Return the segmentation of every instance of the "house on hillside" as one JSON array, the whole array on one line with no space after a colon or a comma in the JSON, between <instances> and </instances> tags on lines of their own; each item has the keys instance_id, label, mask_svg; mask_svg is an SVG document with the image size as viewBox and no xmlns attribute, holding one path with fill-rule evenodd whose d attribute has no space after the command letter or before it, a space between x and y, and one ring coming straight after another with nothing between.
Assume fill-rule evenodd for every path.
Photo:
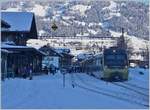
<instances>
[{"instance_id":1,"label":"house on hillside","mask_svg":"<svg viewBox=\"0 0 150 110\"><path fill-rule=\"evenodd\" d=\"M1 77L11 77L13 76L18 77L22 77L22 76L24 73L29 74L24 70L30 67L31 68L33 73L37 73L41 72L42 64L42 57L46 55L42 52L32 47L30 47L26 46L26 41L29 39L37 39L37 32L34 14L29 12L1 12L1 21L2 25L1 26L2 30L1 31L1 45L2 59L1 64L5 64L3 66L5 65L5 69L2 72L6 74Z\"/></svg>"}]
</instances>

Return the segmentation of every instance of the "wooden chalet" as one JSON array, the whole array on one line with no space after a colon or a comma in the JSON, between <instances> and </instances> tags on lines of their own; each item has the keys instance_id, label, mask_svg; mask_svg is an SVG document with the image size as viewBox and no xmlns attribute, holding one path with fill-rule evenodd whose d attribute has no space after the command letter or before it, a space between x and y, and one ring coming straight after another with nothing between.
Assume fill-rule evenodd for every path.
<instances>
[{"instance_id":1,"label":"wooden chalet","mask_svg":"<svg viewBox=\"0 0 150 110\"><path fill-rule=\"evenodd\" d=\"M2 22L1 20L2 25L2 29L3 28L3 26L10 28L8 29L10 30L6 29L3 29L1 31L1 37L2 35L1 41L4 42L14 42L14 44L19 45L26 45L26 41L29 39L35 39L39 38L37 36L37 31L36 27L35 18L34 14L30 12L1 12L1 16Z\"/></svg>"},{"instance_id":2,"label":"wooden chalet","mask_svg":"<svg viewBox=\"0 0 150 110\"><path fill-rule=\"evenodd\" d=\"M7 77L22 77L23 72L23 68L31 66L33 74L37 74L37 73L41 72L42 64L42 57L46 55L42 52L32 47L30 47L26 46L26 41L29 39L36 39L37 37L37 32L34 14L29 12L1 12L1 24L2 22L1 28L2 26L1 35L1 50L2 54L1 59L2 57L1 63L2 65L0 66L4 66L5 64L5 69L2 70L3 75L2 78Z\"/></svg>"}]
</instances>

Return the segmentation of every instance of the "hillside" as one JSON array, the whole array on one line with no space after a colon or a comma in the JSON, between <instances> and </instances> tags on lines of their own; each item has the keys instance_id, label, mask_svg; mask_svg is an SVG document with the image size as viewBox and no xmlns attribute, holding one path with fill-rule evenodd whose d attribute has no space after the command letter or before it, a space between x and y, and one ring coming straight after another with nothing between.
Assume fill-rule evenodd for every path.
<instances>
[{"instance_id":1,"label":"hillside","mask_svg":"<svg viewBox=\"0 0 150 110\"><path fill-rule=\"evenodd\" d=\"M46 0L41 2L39 1L31 1L26 0L28 1L13 1L3 2L1 6L2 11L27 11L34 12L36 16L36 21L38 29L39 35L58 36L82 36L80 37L87 36L93 37L95 36L102 37L106 36L111 36L111 35L110 31L121 32L121 27L124 27L128 35L134 36L146 39L148 39L149 33L149 5L140 2L130 1L90 1L86 2L80 1L74 1L72 0L67 2L65 1L50 1ZM52 24L55 21L58 27L58 29L54 32L51 28Z\"/></svg>"}]
</instances>

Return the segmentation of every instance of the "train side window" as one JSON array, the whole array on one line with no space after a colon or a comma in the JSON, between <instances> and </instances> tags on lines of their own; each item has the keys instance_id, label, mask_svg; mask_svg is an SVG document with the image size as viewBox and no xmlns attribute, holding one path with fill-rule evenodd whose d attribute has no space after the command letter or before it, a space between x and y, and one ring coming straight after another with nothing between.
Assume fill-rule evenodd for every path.
<instances>
[{"instance_id":1,"label":"train side window","mask_svg":"<svg viewBox=\"0 0 150 110\"><path fill-rule=\"evenodd\" d=\"M101 65L102 64L102 60L100 60Z\"/></svg>"}]
</instances>

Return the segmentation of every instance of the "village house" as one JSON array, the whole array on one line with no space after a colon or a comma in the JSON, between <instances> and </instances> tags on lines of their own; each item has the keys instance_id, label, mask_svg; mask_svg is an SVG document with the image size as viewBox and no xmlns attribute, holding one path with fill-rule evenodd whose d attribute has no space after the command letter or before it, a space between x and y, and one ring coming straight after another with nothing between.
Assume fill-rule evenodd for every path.
<instances>
[{"instance_id":1,"label":"village house","mask_svg":"<svg viewBox=\"0 0 150 110\"><path fill-rule=\"evenodd\" d=\"M70 68L73 64L73 57L75 57L71 54L70 53L70 49L62 48L56 48L55 51L56 51L63 56L61 57L60 62L60 68L63 69L69 70Z\"/></svg>"},{"instance_id":2,"label":"village house","mask_svg":"<svg viewBox=\"0 0 150 110\"><path fill-rule=\"evenodd\" d=\"M60 66L60 60L62 56L62 55L56 52L55 49L47 45L42 46L44 47L39 48L39 50L45 53L46 53L46 55L43 59L42 62L42 66L43 68L46 67L48 68L52 65L57 68L61 67Z\"/></svg>"},{"instance_id":3,"label":"village house","mask_svg":"<svg viewBox=\"0 0 150 110\"><path fill-rule=\"evenodd\" d=\"M21 76L25 73L28 74L27 71L26 72L24 68L28 68L30 66L32 69L33 74L41 72L42 66L42 57L46 55L42 52L32 47L30 47L26 46L26 41L29 39L37 39L37 32L34 14L29 12L1 12L1 24L2 23L1 28L2 26L1 35L1 45L2 59L1 64L5 64L5 68L2 72L6 74L1 77L23 77Z\"/></svg>"},{"instance_id":4,"label":"village house","mask_svg":"<svg viewBox=\"0 0 150 110\"><path fill-rule=\"evenodd\" d=\"M42 65L43 63L43 67L45 66L49 68L50 68L51 64L52 65L59 69L59 70L66 69L70 69L68 68L72 66L72 59L74 56L69 53L70 51L69 49L69 51L65 49L60 48L62 49L60 49L51 47L47 45L44 46L39 49L39 50L47 54L48 55L44 57L43 61Z\"/></svg>"}]
</instances>

